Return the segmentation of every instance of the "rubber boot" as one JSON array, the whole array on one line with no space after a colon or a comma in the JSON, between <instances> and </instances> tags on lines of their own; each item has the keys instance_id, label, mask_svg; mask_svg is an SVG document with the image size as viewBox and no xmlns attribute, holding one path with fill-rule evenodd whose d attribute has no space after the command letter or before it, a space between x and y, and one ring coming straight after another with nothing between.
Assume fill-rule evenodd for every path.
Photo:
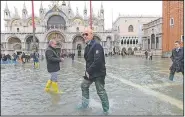
<instances>
[{"instance_id":1,"label":"rubber boot","mask_svg":"<svg viewBox=\"0 0 185 117\"><path fill-rule=\"evenodd\" d=\"M39 62L37 62L37 68L39 68Z\"/></svg>"},{"instance_id":2,"label":"rubber boot","mask_svg":"<svg viewBox=\"0 0 185 117\"><path fill-rule=\"evenodd\" d=\"M173 81L174 77L174 74L170 73L169 80Z\"/></svg>"},{"instance_id":3,"label":"rubber boot","mask_svg":"<svg viewBox=\"0 0 185 117\"><path fill-rule=\"evenodd\" d=\"M55 93L59 93L58 83L56 82L52 82L52 91Z\"/></svg>"},{"instance_id":4,"label":"rubber boot","mask_svg":"<svg viewBox=\"0 0 185 117\"><path fill-rule=\"evenodd\" d=\"M35 62L35 68L38 68L38 62Z\"/></svg>"},{"instance_id":5,"label":"rubber boot","mask_svg":"<svg viewBox=\"0 0 185 117\"><path fill-rule=\"evenodd\" d=\"M52 82L51 80L48 80L46 84L45 89L46 92L50 91L50 89Z\"/></svg>"}]
</instances>

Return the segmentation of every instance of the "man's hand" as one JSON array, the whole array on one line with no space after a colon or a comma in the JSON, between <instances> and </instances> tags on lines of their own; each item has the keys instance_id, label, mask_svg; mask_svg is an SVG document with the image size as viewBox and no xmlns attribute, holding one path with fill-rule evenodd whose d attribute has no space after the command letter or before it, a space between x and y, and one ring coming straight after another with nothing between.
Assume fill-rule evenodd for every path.
<instances>
[{"instance_id":1,"label":"man's hand","mask_svg":"<svg viewBox=\"0 0 185 117\"><path fill-rule=\"evenodd\" d=\"M87 71L85 72L88 79L89 79L89 75Z\"/></svg>"},{"instance_id":2,"label":"man's hand","mask_svg":"<svg viewBox=\"0 0 185 117\"><path fill-rule=\"evenodd\" d=\"M64 60L64 58L61 58L61 62L65 61Z\"/></svg>"}]
</instances>

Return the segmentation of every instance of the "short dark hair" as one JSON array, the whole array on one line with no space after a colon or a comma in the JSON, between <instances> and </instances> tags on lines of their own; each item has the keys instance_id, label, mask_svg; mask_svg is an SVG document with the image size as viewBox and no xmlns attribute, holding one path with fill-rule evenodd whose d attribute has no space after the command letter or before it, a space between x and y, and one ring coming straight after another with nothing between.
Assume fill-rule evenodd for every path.
<instances>
[{"instance_id":1,"label":"short dark hair","mask_svg":"<svg viewBox=\"0 0 185 117\"><path fill-rule=\"evenodd\" d=\"M180 41L176 41L174 42L180 44Z\"/></svg>"}]
</instances>

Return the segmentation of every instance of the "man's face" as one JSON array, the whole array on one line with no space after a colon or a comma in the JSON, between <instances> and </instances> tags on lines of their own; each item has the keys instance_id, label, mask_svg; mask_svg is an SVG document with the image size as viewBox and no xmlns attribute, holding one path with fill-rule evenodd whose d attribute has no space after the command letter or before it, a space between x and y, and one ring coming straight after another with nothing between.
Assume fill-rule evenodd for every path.
<instances>
[{"instance_id":1,"label":"man's face","mask_svg":"<svg viewBox=\"0 0 185 117\"><path fill-rule=\"evenodd\" d=\"M55 42L54 40L51 45L53 48L56 48L57 44L56 40Z\"/></svg>"},{"instance_id":2,"label":"man's face","mask_svg":"<svg viewBox=\"0 0 185 117\"><path fill-rule=\"evenodd\" d=\"M84 37L85 41L86 44L89 40L92 40L93 36L91 31L87 30L86 29L82 35Z\"/></svg>"},{"instance_id":3,"label":"man's face","mask_svg":"<svg viewBox=\"0 0 185 117\"><path fill-rule=\"evenodd\" d=\"M180 44L179 43L175 43L175 48L179 48L180 46Z\"/></svg>"}]
</instances>

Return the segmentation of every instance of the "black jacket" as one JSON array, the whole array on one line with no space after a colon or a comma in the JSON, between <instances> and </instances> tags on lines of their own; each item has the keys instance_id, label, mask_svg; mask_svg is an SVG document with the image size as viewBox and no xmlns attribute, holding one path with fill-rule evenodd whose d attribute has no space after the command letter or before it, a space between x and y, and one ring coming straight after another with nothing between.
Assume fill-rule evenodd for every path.
<instances>
[{"instance_id":1,"label":"black jacket","mask_svg":"<svg viewBox=\"0 0 185 117\"><path fill-rule=\"evenodd\" d=\"M103 77L101 78L105 77L106 73L105 62L104 51L101 45L100 44L95 42L95 40L93 40L90 42L91 43L87 45L85 49L84 57L86 62L86 71L87 71L89 75L89 79L94 79L98 77ZM89 49L93 46L92 50ZM94 43L94 47L93 45Z\"/></svg>"},{"instance_id":2,"label":"black jacket","mask_svg":"<svg viewBox=\"0 0 185 117\"><path fill-rule=\"evenodd\" d=\"M60 56L56 51L56 49L55 49L50 46L48 46L47 50L46 48L46 53L45 53L47 64L47 68L48 72L56 72L60 70L60 63L61 61Z\"/></svg>"},{"instance_id":3,"label":"black jacket","mask_svg":"<svg viewBox=\"0 0 185 117\"><path fill-rule=\"evenodd\" d=\"M176 72L184 72L184 48L181 47L177 53L176 49L174 49L172 50L172 54L171 59L173 63L171 67L170 68L171 71Z\"/></svg>"}]
</instances>

